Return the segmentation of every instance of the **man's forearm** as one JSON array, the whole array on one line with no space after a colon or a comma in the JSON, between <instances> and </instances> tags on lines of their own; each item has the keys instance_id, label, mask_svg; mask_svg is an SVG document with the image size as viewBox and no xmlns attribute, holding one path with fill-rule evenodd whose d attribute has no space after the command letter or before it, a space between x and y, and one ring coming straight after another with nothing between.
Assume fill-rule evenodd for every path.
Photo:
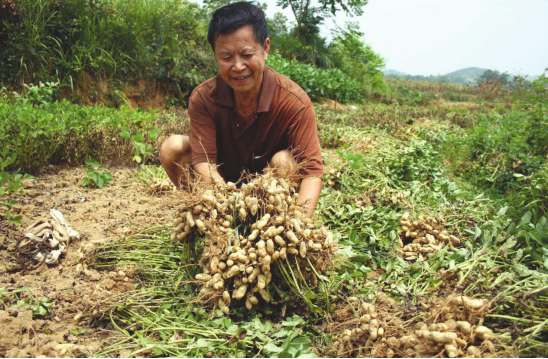
<instances>
[{"instance_id":1,"label":"man's forearm","mask_svg":"<svg viewBox=\"0 0 548 359\"><path fill-rule=\"evenodd\" d=\"M202 162L194 165L193 167L196 173L199 175L202 182L208 182L212 180L212 179L219 184L225 185L226 183L225 181L216 169L214 165L206 162Z\"/></svg>"},{"instance_id":2,"label":"man's forearm","mask_svg":"<svg viewBox=\"0 0 548 359\"><path fill-rule=\"evenodd\" d=\"M298 199L298 203L306 206L308 210L308 215L310 216L313 214L318 202L320 193L323 185L323 181L322 178L316 177L307 177L302 180L299 191Z\"/></svg>"}]
</instances>

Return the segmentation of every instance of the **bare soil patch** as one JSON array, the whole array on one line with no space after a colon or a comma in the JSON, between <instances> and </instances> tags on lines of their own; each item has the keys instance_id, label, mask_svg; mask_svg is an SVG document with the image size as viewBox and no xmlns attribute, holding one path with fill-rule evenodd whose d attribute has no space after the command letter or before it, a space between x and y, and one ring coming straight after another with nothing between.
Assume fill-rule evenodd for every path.
<instances>
[{"instance_id":1,"label":"bare soil patch","mask_svg":"<svg viewBox=\"0 0 548 359\"><path fill-rule=\"evenodd\" d=\"M51 167L45 173L25 181L25 193L14 198L20 203L12 210L23 217L20 227L4 224L0 226L0 287L11 292L23 288L28 288L36 298L47 297L53 304L50 309L51 314L43 317L35 316L29 308L9 308L19 299L26 299L24 293L0 303L0 357L36 357L41 355L58 357L90 354L109 344L108 319L103 317L101 306L112 302L116 295L135 289L131 271L98 271L88 264L96 247L156 225L169 225L173 220L173 214L179 200L180 192L170 192L154 195L147 191L147 186L135 177L136 168L110 168L115 183L101 189L90 189L82 186L82 178L86 175L81 168L69 168ZM80 232L81 238L70 243L66 255L62 256L58 265L49 266L45 265L35 270L28 270L30 262L26 262L17 249L17 244L24 235L24 228L40 217L48 217L51 207L59 210L74 229Z\"/></svg>"}]
</instances>

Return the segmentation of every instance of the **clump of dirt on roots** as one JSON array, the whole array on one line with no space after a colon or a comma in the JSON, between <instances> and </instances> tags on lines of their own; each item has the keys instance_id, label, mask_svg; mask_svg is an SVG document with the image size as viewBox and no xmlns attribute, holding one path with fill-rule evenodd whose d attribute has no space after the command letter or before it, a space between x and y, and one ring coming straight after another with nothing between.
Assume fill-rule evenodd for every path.
<instances>
[{"instance_id":1,"label":"clump of dirt on roots","mask_svg":"<svg viewBox=\"0 0 548 359\"><path fill-rule=\"evenodd\" d=\"M441 216L437 218L420 216L416 219L412 220L408 212L403 214L400 223L402 230L399 234L400 237L398 243L403 254L403 258L408 261L415 261L422 255L426 257L429 253L433 253L437 252L446 246L453 247L451 246L461 244L461 240L457 237L448 233L445 229L445 221Z\"/></svg>"},{"instance_id":2,"label":"clump of dirt on roots","mask_svg":"<svg viewBox=\"0 0 548 359\"><path fill-rule=\"evenodd\" d=\"M482 325L490 304L481 299L474 299L460 295L433 299L429 311L424 315L406 320L401 316L404 311L402 305L387 297L383 292L376 296L375 303L371 303L362 298L349 297L349 305L334 313L332 322L326 325L325 331L333 334L333 344L326 349L326 355L337 357L443 357L455 358L460 357L503 357L512 356L512 352L506 349L495 338L492 330Z\"/></svg>"},{"instance_id":3,"label":"clump of dirt on roots","mask_svg":"<svg viewBox=\"0 0 548 359\"><path fill-rule=\"evenodd\" d=\"M218 306L226 315L230 312L229 308L232 300L244 300L246 308L250 310L259 303L259 297L268 303L273 299L269 291L269 285L273 278L272 266L279 264L291 267L295 264L299 269L294 271L313 288L317 285L317 275L324 272L333 265L333 254L338 246L332 235L326 228L316 228L311 218L307 217L305 208L297 204L297 185L284 178L276 176L272 171L262 175L248 176L240 189L232 183L207 189L199 185L190 186L190 192L179 209L175 227L171 235L172 240L180 242L185 245L203 244L204 248L202 253L200 262L203 272L196 275L196 279L201 287L199 299L214 306Z\"/></svg>"}]
</instances>

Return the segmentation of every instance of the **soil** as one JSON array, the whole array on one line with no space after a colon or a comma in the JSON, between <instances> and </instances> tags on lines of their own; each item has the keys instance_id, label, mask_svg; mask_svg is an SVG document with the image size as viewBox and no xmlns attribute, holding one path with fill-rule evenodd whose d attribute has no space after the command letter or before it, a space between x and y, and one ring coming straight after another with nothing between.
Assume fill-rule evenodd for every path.
<instances>
[{"instance_id":1,"label":"soil","mask_svg":"<svg viewBox=\"0 0 548 359\"><path fill-rule=\"evenodd\" d=\"M69 357L81 355L91 355L115 340L110 337L108 318L103 318L101 304L110 304L116 295L134 289L131 271L99 271L89 265L94 249L103 244L118 240L156 225L169 225L173 220L180 192L170 192L159 194L149 194L146 185L135 177L135 168L109 168L115 182L101 189L83 188L82 179L86 175L81 168L50 167L42 174L32 179L25 180L25 193L14 198L19 203L11 211L22 216L21 227L0 222L0 287L8 292L27 287L38 301L44 297L51 301L50 314L43 317L34 314L29 307L13 308L13 304L19 299L30 300L28 294L0 296L0 357ZM80 233L80 239L71 241L66 254L61 256L59 265L44 265L34 270L28 270L34 263L26 262L17 248L18 241L24 236L23 230L39 218L50 218L49 213L51 207L61 211L71 227Z\"/></svg>"}]
</instances>

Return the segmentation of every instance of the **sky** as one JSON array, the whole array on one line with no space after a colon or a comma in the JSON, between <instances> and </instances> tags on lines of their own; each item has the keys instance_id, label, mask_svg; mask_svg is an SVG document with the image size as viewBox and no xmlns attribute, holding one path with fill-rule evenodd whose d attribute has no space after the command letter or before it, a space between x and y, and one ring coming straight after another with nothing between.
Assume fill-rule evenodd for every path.
<instances>
[{"instance_id":1,"label":"sky","mask_svg":"<svg viewBox=\"0 0 548 359\"><path fill-rule=\"evenodd\" d=\"M361 17L350 18L338 13L336 20L327 21L322 30L322 35L327 36L336 25L344 26L345 21L358 21L364 36L363 40L386 60L386 68L414 75L441 75L467 67L479 67L523 75L540 75L548 66L548 0L460 0L456 1L440 0L369 0ZM276 0L262 0L268 4L266 15L271 18L276 11L282 11L291 22L295 19L289 9L283 10L276 6Z\"/></svg>"}]
</instances>

